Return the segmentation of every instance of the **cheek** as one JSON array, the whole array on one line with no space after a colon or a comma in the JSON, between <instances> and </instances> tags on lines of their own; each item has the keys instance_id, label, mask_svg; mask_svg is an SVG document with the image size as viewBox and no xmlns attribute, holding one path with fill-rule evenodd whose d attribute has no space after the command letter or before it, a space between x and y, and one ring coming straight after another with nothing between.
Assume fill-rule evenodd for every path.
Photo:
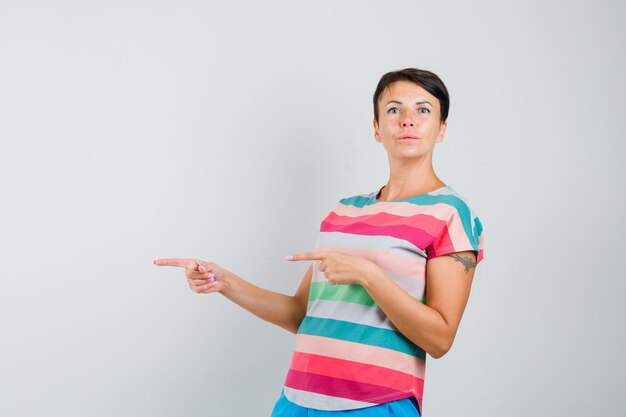
<instances>
[{"instance_id":1,"label":"cheek","mask_svg":"<svg viewBox=\"0 0 626 417\"><path fill-rule=\"evenodd\" d=\"M429 121L429 122L424 124L423 126L425 131L425 133L427 133L432 137L438 138L441 132L441 130L439 124Z\"/></svg>"},{"instance_id":2,"label":"cheek","mask_svg":"<svg viewBox=\"0 0 626 417\"><path fill-rule=\"evenodd\" d=\"M384 125L379 127L379 132L381 136L381 137L385 138L390 136L392 132L392 128L391 127L387 125Z\"/></svg>"}]
</instances>

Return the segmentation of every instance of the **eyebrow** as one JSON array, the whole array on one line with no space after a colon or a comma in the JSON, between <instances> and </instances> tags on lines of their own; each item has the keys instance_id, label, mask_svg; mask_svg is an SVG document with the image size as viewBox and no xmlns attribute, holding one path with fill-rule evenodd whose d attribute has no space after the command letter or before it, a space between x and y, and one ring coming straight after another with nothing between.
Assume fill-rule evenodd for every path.
<instances>
[{"instance_id":1,"label":"eyebrow","mask_svg":"<svg viewBox=\"0 0 626 417\"><path fill-rule=\"evenodd\" d=\"M426 100L422 100L415 103L416 105L427 104L428 104L432 107L434 107L431 103ZM386 105L392 104L393 103L402 105L403 104L401 101L395 100L390 100Z\"/></svg>"}]
</instances>

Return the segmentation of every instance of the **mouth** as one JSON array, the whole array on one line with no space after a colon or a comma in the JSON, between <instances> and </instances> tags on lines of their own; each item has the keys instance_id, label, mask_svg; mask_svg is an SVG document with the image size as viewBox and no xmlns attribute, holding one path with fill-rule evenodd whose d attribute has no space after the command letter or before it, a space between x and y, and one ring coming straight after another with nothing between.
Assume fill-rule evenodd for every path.
<instances>
[{"instance_id":1,"label":"mouth","mask_svg":"<svg viewBox=\"0 0 626 417\"><path fill-rule=\"evenodd\" d=\"M404 134L400 136L397 138L400 140L416 140L420 138L415 135L411 134Z\"/></svg>"}]
</instances>

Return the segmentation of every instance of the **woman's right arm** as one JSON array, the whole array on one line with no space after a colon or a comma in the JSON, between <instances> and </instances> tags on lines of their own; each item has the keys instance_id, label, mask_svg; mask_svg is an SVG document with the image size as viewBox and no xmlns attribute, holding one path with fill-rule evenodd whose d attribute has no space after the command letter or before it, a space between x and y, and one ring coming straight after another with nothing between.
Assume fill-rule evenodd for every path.
<instances>
[{"instance_id":1,"label":"woman's right arm","mask_svg":"<svg viewBox=\"0 0 626 417\"><path fill-rule=\"evenodd\" d=\"M310 285L312 274L312 267L308 268L295 294L290 296L267 290L252 284L240 277L214 263L191 259L159 259L153 262L160 266L170 266L185 267L186 275L190 288L197 293L204 293L219 292L227 298L258 317L292 332L296 332L306 313Z\"/></svg>"}]
</instances>

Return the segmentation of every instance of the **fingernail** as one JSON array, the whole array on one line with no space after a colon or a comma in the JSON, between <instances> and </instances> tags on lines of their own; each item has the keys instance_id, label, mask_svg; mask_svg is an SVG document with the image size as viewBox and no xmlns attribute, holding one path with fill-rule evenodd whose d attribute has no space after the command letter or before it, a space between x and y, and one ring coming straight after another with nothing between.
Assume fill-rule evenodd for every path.
<instances>
[{"instance_id":1,"label":"fingernail","mask_svg":"<svg viewBox=\"0 0 626 417\"><path fill-rule=\"evenodd\" d=\"M207 274L207 276L210 280L211 279L215 277L215 274L214 273L211 273Z\"/></svg>"},{"instance_id":2,"label":"fingernail","mask_svg":"<svg viewBox=\"0 0 626 417\"><path fill-rule=\"evenodd\" d=\"M217 285L218 283L218 281L214 281L210 283L210 286L213 287Z\"/></svg>"},{"instance_id":3,"label":"fingernail","mask_svg":"<svg viewBox=\"0 0 626 417\"><path fill-rule=\"evenodd\" d=\"M203 265L199 265L199 268L198 268L200 272L206 272L206 270L204 266Z\"/></svg>"},{"instance_id":4,"label":"fingernail","mask_svg":"<svg viewBox=\"0 0 626 417\"><path fill-rule=\"evenodd\" d=\"M289 261L293 260L293 255L287 255L285 258L285 260Z\"/></svg>"}]
</instances>

